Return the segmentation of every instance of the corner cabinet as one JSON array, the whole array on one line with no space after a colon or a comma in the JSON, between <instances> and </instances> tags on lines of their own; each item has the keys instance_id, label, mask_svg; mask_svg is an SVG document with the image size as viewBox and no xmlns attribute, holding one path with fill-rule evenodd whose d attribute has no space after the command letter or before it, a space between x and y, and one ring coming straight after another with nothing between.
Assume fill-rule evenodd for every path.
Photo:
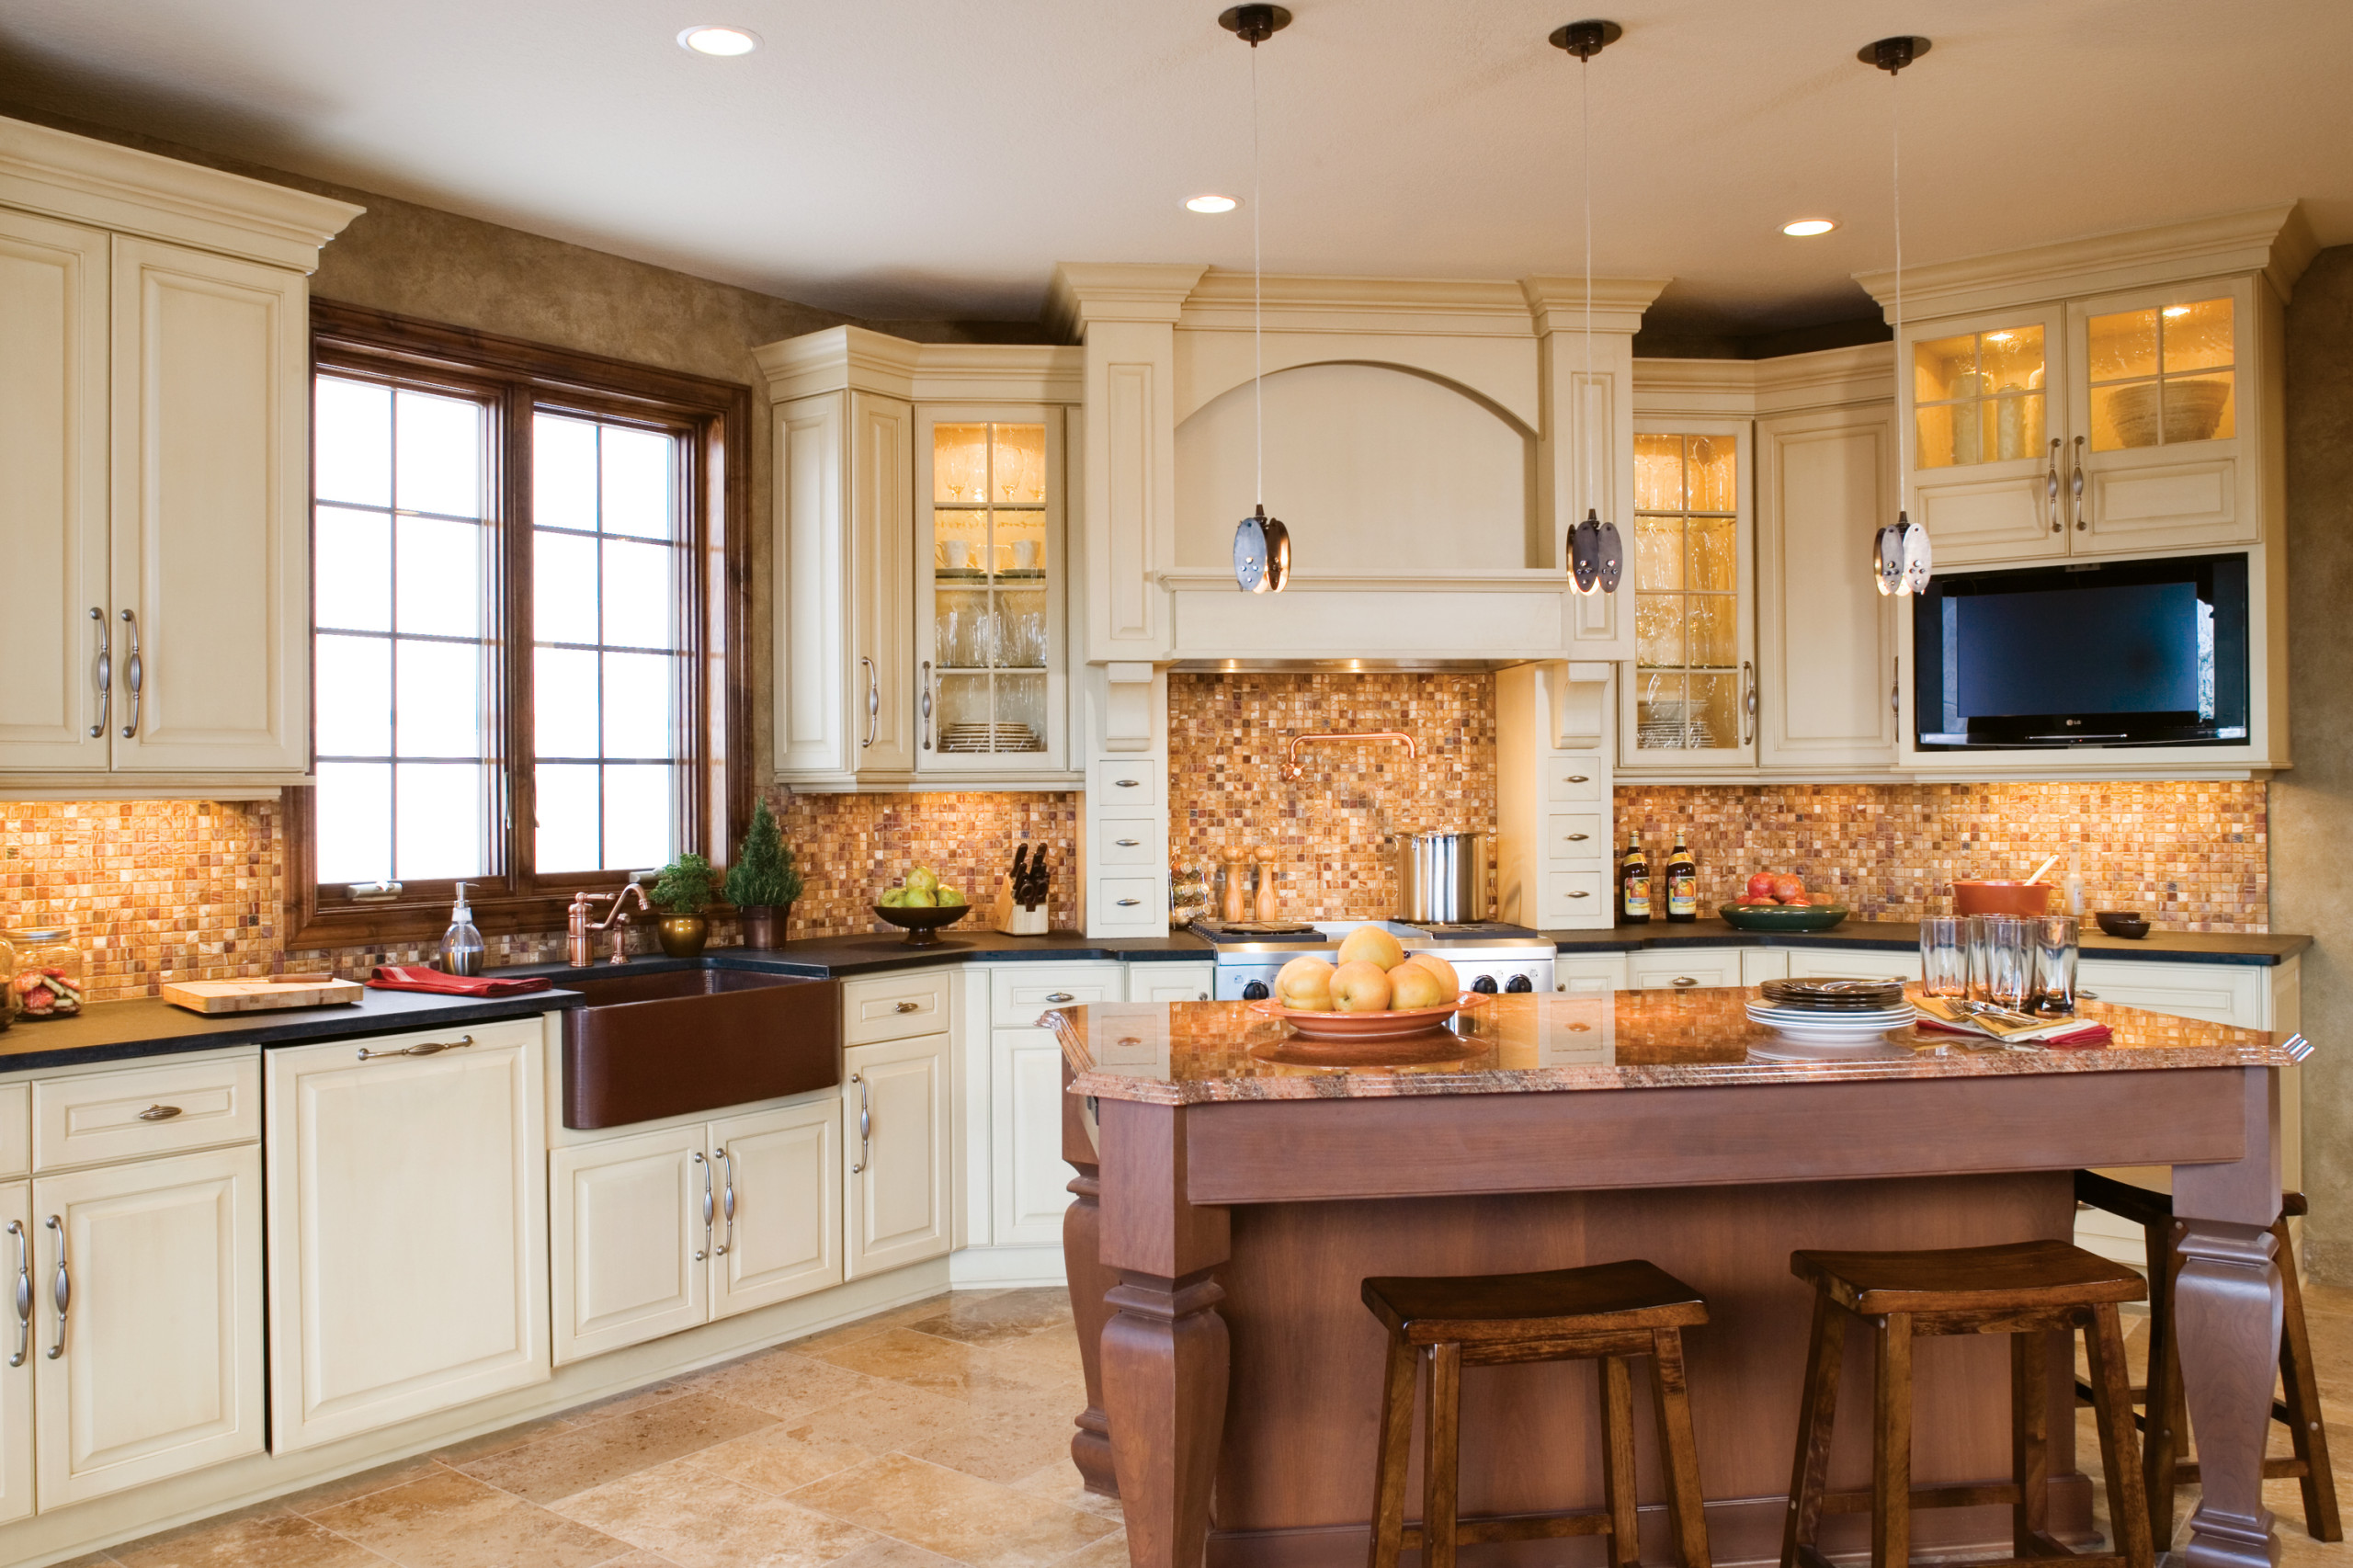
<instances>
[{"instance_id":1,"label":"corner cabinet","mask_svg":"<svg viewBox=\"0 0 2353 1568\"><path fill-rule=\"evenodd\" d=\"M88 794L270 793L310 774L307 277L321 247L359 208L17 122L0 123L0 470L12 477L0 502L0 545L10 562L14 608L0 640L12 677L0 699L0 787Z\"/></svg>"}]
</instances>

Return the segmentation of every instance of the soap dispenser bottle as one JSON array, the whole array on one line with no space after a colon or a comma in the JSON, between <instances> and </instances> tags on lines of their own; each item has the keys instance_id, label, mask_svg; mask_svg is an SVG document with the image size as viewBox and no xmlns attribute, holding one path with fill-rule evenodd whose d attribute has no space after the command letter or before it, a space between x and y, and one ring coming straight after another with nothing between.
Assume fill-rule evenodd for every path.
<instances>
[{"instance_id":1,"label":"soap dispenser bottle","mask_svg":"<svg viewBox=\"0 0 2353 1568\"><path fill-rule=\"evenodd\" d=\"M439 943L438 968L445 973L462 976L479 975L483 970L485 948L482 935L472 923L472 916L468 899L468 883L460 881L456 884L456 900L451 914L451 922Z\"/></svg>"}]
</instances>

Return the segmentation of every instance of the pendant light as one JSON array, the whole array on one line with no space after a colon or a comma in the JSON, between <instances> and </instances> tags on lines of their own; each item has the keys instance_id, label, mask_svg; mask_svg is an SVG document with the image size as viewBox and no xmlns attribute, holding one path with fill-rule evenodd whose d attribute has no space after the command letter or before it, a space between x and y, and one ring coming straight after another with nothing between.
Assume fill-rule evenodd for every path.
<instances>
[{"instance_id":1,"label":"pendant light","mask_svg":"<svg viewBox=\"0 0 2353 1568\"><path fill-rule=\"evenodd\" d=\"M1256 51L1259 44L1291 23L1291 13L1279 6L1255 4L1233 6L1218 17L1220 25L1251 45L1252 223L1253 255L1254 415L1256 446L1256 500L1253 514L1238 523L1232 551L1237 585L1244 592L1279 593L1287 585L1290 569L1290 548L1287 530L1280 521L1267 516L1264 505L1263 351L1259 126Z\"/></svg>"},{"instance_id":2,"label":"pendant light","mask_svg":"<svg viewBox=\"0 0 2353 1568\"><path fill-rule=\"evenodd\" d=\"M1912 524L1908 517L1910 420L1898 423L1899 514L1896 521L1877 530L1872 565L1875 584L1881 595L1916 595L1925 591L1933 571L1929 540L1925 526ZM1894 333L1900 362L1903 338L1903 279L1901 217L1900 115L1895 88L1897 74L1932 47L1926 37L1899 36L1881 39L1858 52L1859 62L1889 73L1890 83L1892 195L1894 240Z\"/></svg>"},{"instance_id":3,"label":"pendant light","mask_svg":"<svg viewBox=\"0 0 2353 1568\"><path fill-rule=\"evenodd\" d=\"M1598 518L1596 466L1591 442L1590 420L1583 416L1582 396L1569 400L1575 415L1587 503L1586 516L1568 530L1567 551L1572 582L1579 594L1616 593L1621 577L1623 558L1621 536L1614 523ZM1588 390L1592 381L1592 307L1593 278L1589 83L1586 71L1593 56L1623 35L1622 27L1613 22L1596 19L1569 23L1549 34L1548 41L1579 60L1581 136L1583 168L1585 320L1585 378Z\"/></svg>"}]
</instances>

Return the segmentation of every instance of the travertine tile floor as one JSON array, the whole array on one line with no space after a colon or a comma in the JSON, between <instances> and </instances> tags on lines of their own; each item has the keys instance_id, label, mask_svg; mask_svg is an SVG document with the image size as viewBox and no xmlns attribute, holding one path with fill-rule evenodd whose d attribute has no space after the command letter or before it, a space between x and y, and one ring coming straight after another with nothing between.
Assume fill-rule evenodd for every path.
<instances>
[{"instance_id":1,"label":"travertine tile floor","mask_svg":"<svg viewBox=\"0 0 2353 1568\"><path fill-rule=\"evenodd\" d=\"M1117 1504L1084 1494L1066 1458L1071 1417L1085 1403L1075 1338L1061 1290L964 1291L911 1305L720 1367L76 1561L74 1568L1124 1568L1127 1549ZM2306 1304L2347 1512L2353 1514L2353 1290L2308 1287ZM2323 1545L2305 1536L2298 1485L2284 1481L2267 1487L2282 1541L2282 1568L2353 1568L2353 1544ZM2089 1412L2079 1412L2078 1454L2097 1471ZM2177 1513L2180 1540L2197 1497L2185 1488Z\"/></svg>"}]
</instances>

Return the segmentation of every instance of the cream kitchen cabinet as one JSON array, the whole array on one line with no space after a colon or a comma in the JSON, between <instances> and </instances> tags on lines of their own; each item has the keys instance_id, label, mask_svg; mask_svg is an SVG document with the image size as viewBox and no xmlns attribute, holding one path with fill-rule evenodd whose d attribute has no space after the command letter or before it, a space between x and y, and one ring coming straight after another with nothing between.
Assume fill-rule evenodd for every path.
<instances>
[{"instance_id":1,"label":"cream kitchen cabinet","mask_svg":"<svg viewBox=\"0 0 2353 1568\"><path fill-rule=\"evenodd\" d=\"M25 1305L7 1314L16 1320L9 1327L5 1363L0 1363L0 1525L29 1517L34 1513L35 1383L39 1374L34 1367L33 1303L39 1299L34 1282L40 1265L29 1180L0 1181L0 1256L11 1304L21 1301Z\"/></svg>"},{"instance_id":2,"label":"cream kitchen cabinet","mask_svg":"<svg viewBox=\"0 0 2353 1568\"><path fill-rule=\"evenodd\" d=\"M13 789L108 794L259 794L304 778L310 768L307 277L323 245L359 208L13 121L0 123L0 468L14 476L0 505L0 546L10 562L16 609L2 638L12 678L0 700L0 783Z\"/></svg>"},{"instance_id":3,"label":"cream kitchen cabinet","mask_svg":"<svg viewBox=\"0 0 2353 1568\"><path fill-rule=\"evenodd\" d=\"M555 1364L562 1365L839 1284L842 1273L838 1099L831 1094L702 1123L560 1146L550 1154Z\"/></svg>"},{"instance_id":4,"label":"cream kitchen cabinet","mask_svg":"<svg viewBox=\"0 0 2353 1568\"><path fill-rule=\"evenodd\" d=\"M1132 1002L1159 1004L1211 1000L1216 967L1211 962L1133 962L1123 965L1127 972L1126 1000Z\"/></svg>"},{"instance_id":5,"label":"cream kitchen cabinet","mask_svg":"<svg viewBox=\"0 0 2353 1568\"><path fill-rule=\"evenodd\" d=\"M1538 930L1607 928L1614 923L1612 773L1608 736L1613 723L1611 665L1549 662L1507 667L1495 676L1497 779L1496 917Z\"/></svg>"},{"instance_id":6,"label":"cream kitchen cabinet","mask_svg":"<svg viewBox=\"0 0 2353 1568\"><path fill-rule=\"evenodd\" d=\"M1755 532L1750 501L1751 429L1747 420L1638 418L1634 441L1636 510L1627 550L1627 583L1635 592L1636 655L1621 688L1620 753L1630 769L1662 761L1688 775L1754 766L1757 706Z\"/></svg>"},{"instance_id":7,"label":"cream kitchen cabinet","mask_svg":"<svg viewBox=\"0 0 2353 1568\"><path fill-rule=\"evenodd\" d=\"M846 1279L860 1278L948 1253L952 1247L951 1183L952 1155L949 1036L939 1033L848 1047L844 1051L842 1161L846 1196L843 1271Z\"/></svg>"},{"instance_id":8,"label":"cream kitchen cabinet","mask_svg":"<svg viewBox=\"0 0 2353 1568\"><path fill-rule=\"evenodd\" d=\"M1744 985L1742 948L1692 946L1629 953L1627 988L1638 990L1732 987Z\"/></svg>"},{"instance_id":9,"label":"cream kitchen cabinet","mask_svg":"<svg viewBox=\"0 0 2353 1568\"><path fill-rule=\"evenodd\" d=\"M358 1041L274 1049L265 1055L272 1451L302 1449L545 1381L551 1376L547 1177L542 1020L529 1019L463 1025Z\"/></svg>"},{"instance_id":10,"label":"cream kitchen cabinet","mask_svg":"<svg viewBox=\"0 0 2353 1568\"><path fill-rule=\"evenodd\" d=\"M1922 964L1917 951L1884 950L1881 949L1791 948L1788 950L1784 978L1847 978L1895 979L1916 984L1922 980Z\"/></svg>"}]
</instances>

